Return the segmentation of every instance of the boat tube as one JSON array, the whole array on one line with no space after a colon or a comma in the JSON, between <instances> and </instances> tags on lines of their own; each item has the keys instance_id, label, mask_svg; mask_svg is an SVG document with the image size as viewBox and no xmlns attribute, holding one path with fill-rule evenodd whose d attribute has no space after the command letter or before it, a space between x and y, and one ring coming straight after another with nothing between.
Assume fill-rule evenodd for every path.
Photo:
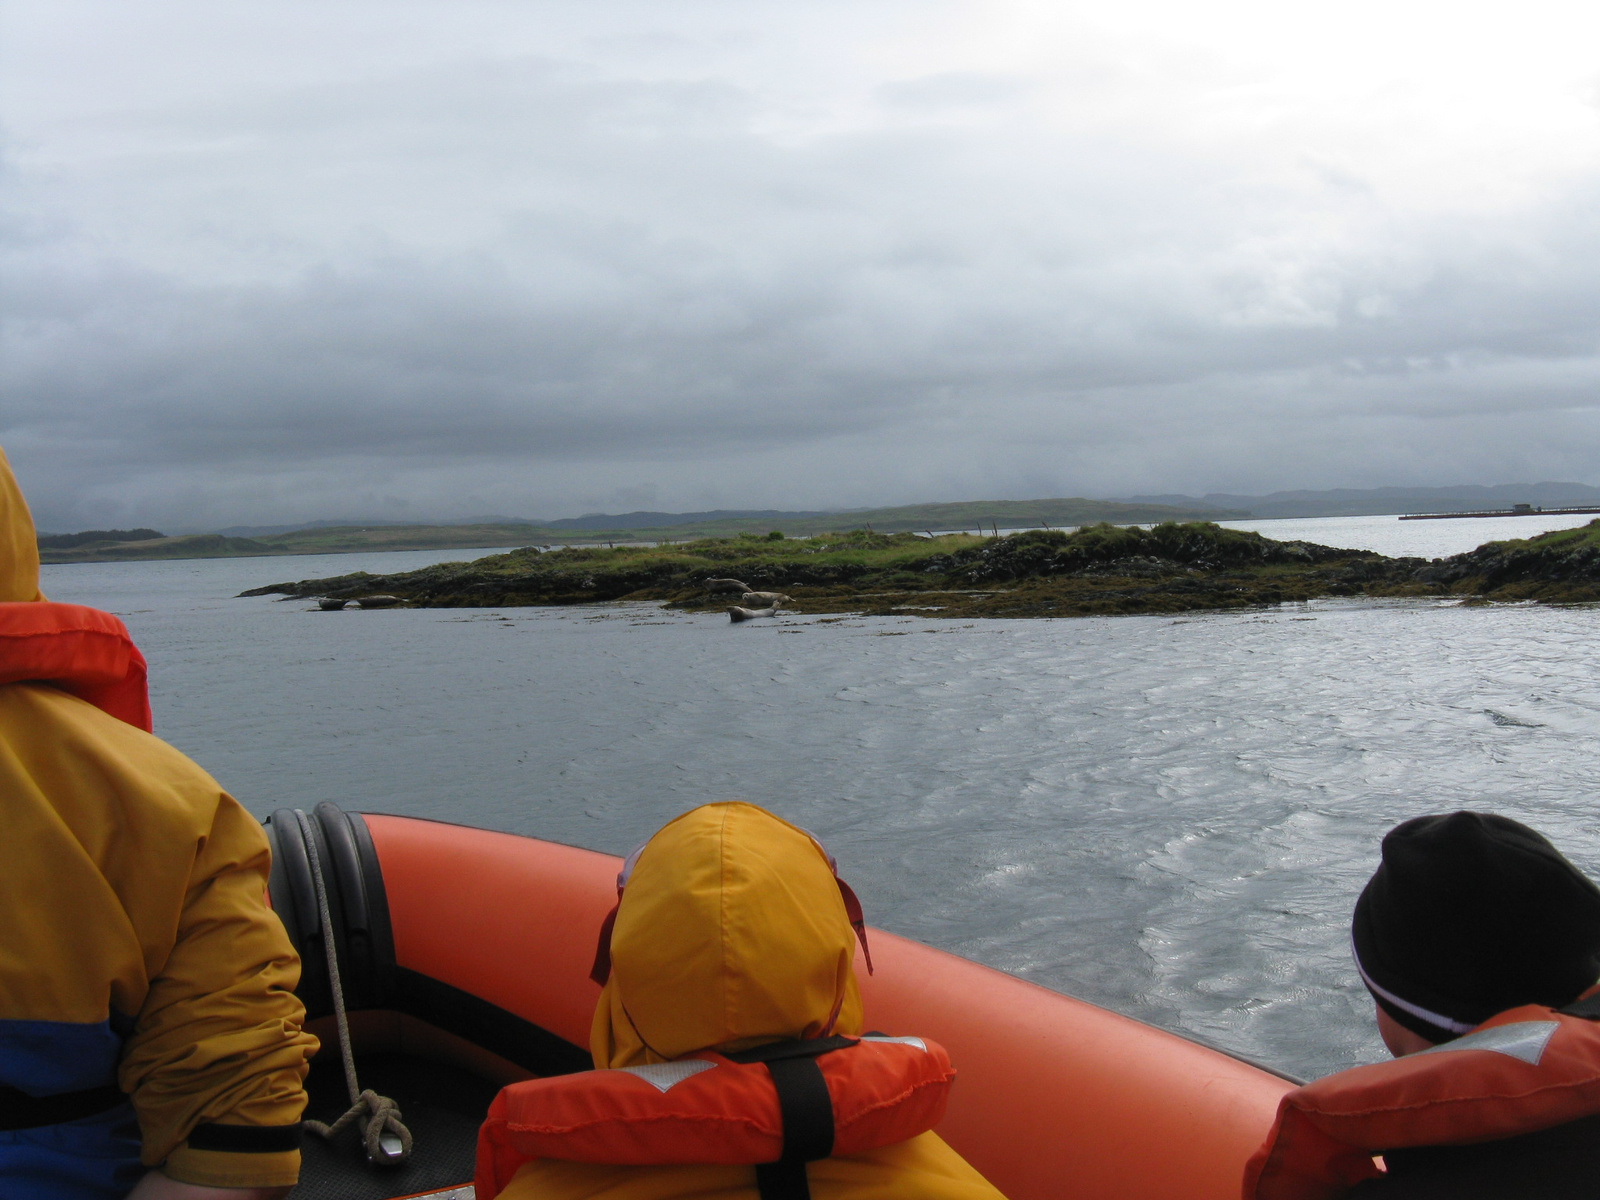
<instances>
[{"instance_id":1,"label":"boat tube","mask_svg":"<svg viewBox=\"0 0 1600 1200\"><path fill-rule=\"evenodd\" d=\"M331 1122L348 1107L324 939L331 934L361 1086L395 1098L416 1141L412 1157L400 1166L370 1166L354 1131L327 1142L308 1136L298 1200L375 1200L424 1195L469 1197L477 1127L498 1088L517 1079L589 1069L589 1026L600 988L590 979L598 929L615 902L618 858L539 839L409 817L348 813L324 802L303 826L293 810L278 810L267 822L274 852L270 895L304 961L300 995L324 1047L311 1069L309 1117ZM1292 1081L1198 1043L876 928L870 932L876 974L858 969L868 1028L931 1037L947 1048L959 1074L940 1134L1012 1200L1236 1200L1246 1159L1261 1144ZM329 920L322 921L313 863L320 865Z\"/></svg>"}]
</instances>

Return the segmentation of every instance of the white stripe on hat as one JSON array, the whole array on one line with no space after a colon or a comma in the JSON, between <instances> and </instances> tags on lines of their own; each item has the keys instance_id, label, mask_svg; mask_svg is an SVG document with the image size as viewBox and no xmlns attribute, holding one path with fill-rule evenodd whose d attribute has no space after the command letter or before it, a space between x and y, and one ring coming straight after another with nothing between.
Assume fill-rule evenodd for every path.
<instances>
[{"instance_id":1,"label":"white stripe on hat","mask_svg":"<svg viewBox=\"0 0 1600 1200\"><path fill-rule=\"evenodd\" d=\"M1357 970L1367 988L1377 996L1405 1012L1429 1024L1453 1034L1465 1034L1476 1028L1476 1024L1459 1022L1445 1015L1430 1011L1400 997L1375 983L1362 964L1352 936L1351 951Z\"/></svg>"}]
</instances>

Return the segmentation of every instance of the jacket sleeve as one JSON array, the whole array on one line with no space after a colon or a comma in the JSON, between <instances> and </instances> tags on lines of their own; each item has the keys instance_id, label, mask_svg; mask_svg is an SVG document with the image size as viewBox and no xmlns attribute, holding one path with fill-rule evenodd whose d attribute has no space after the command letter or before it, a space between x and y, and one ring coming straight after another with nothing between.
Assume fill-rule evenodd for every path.
<instances>
[{"instance_id":1,"label":"jacket sleeve","mask_svg":"<svg viewBox=\"0 0 1600 1200\"><path fill-rule=\"evenodd\" d=\"M144 1162L183 1182L225 1187L282 1186L296 1183L300 1166L299 1123L306 1101L303 1082L318 1040L303 1030L304 1008L294 994L301 966L283 927L265 899L271 853L261 827L233 798L220 794L209 833L199 842L170 954L151 984L120 1063L119 1084L130 1095L141 1124Z\"/></svg>"}]
</instances>

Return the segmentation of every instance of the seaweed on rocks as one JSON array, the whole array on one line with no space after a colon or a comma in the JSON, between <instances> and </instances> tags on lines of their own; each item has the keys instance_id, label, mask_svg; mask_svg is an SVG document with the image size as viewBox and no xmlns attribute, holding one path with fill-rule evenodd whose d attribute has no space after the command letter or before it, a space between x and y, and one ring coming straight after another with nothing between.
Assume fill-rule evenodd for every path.
<instances>
[{"instance_id":1,"label":"seaweed on rocks","mask_svg":"<svg viewBox=\"0 0 1600 1200\"><path fill-rule=\"evenodd\" d=\"M1252 566L1283 563L1308 564L1357 557L1383 558L1369 552L1342 550L1300 542L1276 542L1253 532L1225 529L1212 523L1164 524L1149 528L1094 525L1070 534L1058 531L1032 531L993 540L986 546L930 559L926 571L958 575L969 580L1020 579L1115 569L1121 564L1134 573L1183 567L1213 570L1228 566Z\"/></svg>"},{"instance_id":2,"label":"seaweed on rocks","mask_svg":"<svg viewBox=\"0 0 1600 1200\"><path fill-rule=\"evenodd\" d=\"M1600 518L1583 526L1551 532L1531 538L1487 543L1470 552L1433 562L1419 570L1417 578L1452 591L1469 593L1481 602L1537 600L1548 603L1582 603L1600 600Z\"/></svg>"}]
</instances>

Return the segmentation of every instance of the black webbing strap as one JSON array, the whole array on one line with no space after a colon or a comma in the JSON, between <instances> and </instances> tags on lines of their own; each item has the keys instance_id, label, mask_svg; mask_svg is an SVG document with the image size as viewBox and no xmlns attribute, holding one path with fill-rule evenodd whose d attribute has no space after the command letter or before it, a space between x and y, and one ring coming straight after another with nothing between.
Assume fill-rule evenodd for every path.
<instances>
[{"instance_id":1,"label":"black webbing strap","mask_svg":"<svg viewBox=\"0 0 1600 1200\"><path fill-rule=\"evenodd\" d=\"M1600 1020L1600 993L1578 1000L1564 1007L1557 1010L1562 1015L1570 1015L1589 1020Z\"/></svg>"},{"instance_id":2,"label":"black webbing strap","mask_svg":"<svg viewBox=\"0 0 1600 1200\"><path fill-rule=\"evenodd\" d=\"M764 1062L772 1078L777 1095L783 1131L783 1152L778 1162L756 1164L756 1179L761 1200L811 1200L805 1163L831 1156L834 1143L834 1113L824 1077L816 1060L822 1054L857 1044L854 1038L834 1037L778 1042L727 1056L741 1062Z\"/></svg>"},{"instance_id":3,"label":"black webbing strap","mask_svg":"<svg viewBox=\"0 0 1600 1200\"><path fill-rule=\"evenodd\" d=\"M78 1120L105 1112L123 1103L128 1098L120 1089L112 1085L60 1094L36 1097L13 1087L0 1085L0 1132L42 1127Z\"/></svg>"},{"instance_id":4,"label":"black webbing strap","mask_svg":"<svg viewBox=\"0 0 1600 1200\"><path fill-rule=\"evenodd\" d=\"M756 1180L760 1200L811 1200L805 1161L784 1160L755 1166Z\"/></svg>"},{"instance_id":5,"label":"black webbing strap","mask_svg":"<svg viewBox=\"0 0 1600 1200\"><path fill-rule=\"evenodd\" d=\"M769 1043L724 1055L731 1060L740 1063L766 1063L781 1059L816 1058L833 1051L856 1045L860 1039L836 1035L827 1037L808 1039L793 1039Z\"/></svg>"},{"instance_id":6,"label":"black webbing strap","mask_svg":"<svg viewBox=\"0 0 1600 1200\"><path fill-rule=\"evenodd\" d=\"M834 1114L826 1083L815 1057L770 1058L765 1064L772 1077L777 1094L783 1128L783 1154L777 1162L756 1165L757 1182L761 1200L811 1200L805 1163L832 1155L834 1139Z\"/></svg>"},{"instance_id":7,"label":"black webbing strap","mask_svg":"<svg viewBox=\"0 0 1600 1200\"><path fill-rule=\"evenodd\" d=\"M302 1122L275 1126L248 1126L207 1122L196 1125L187 1138L189 1149L240 1153L261 1154L300 1150Z\"/></svg>"},{"instance_id":8,"label":"black webbing strap","mask_svg":"<svg viewBox=\"0 0 1600 1200\"><path fill-rule=\"evenodd\" d=\"M826 1083L817 1060L812 1057L770 1061L765 1065L772 1076L778 1097L784 1132L783 1158L805 1162L825 1158L832 1154L834 1143L834 1114Z\"/></svg>"}]
</instances>

